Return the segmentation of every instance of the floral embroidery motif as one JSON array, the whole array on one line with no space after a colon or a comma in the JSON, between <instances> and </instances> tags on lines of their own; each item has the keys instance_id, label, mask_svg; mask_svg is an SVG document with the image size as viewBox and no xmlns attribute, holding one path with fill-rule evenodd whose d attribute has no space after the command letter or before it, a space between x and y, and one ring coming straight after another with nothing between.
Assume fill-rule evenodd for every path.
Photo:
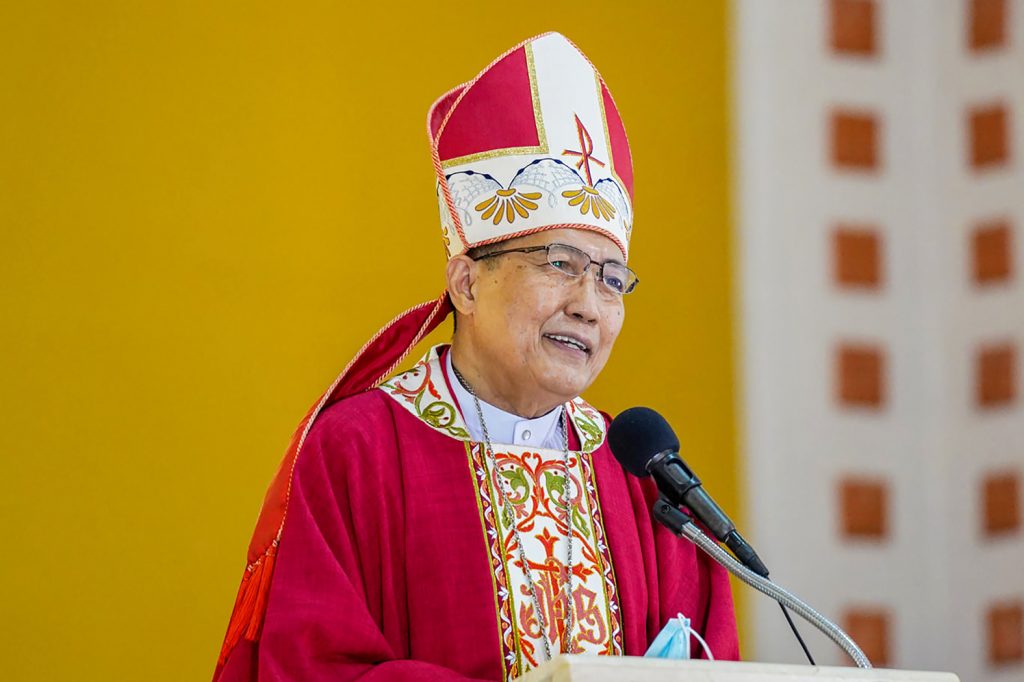
<instances>
[{"instance_id":1,"label":"floral embroidery motif","mask_svg":"<svg viewBox=\"0 0 1024 682\"><path fill-rule=\"evenodd\" d=\"M569 206L579 207L580 215L585 215L589 212L597 218L608 220L614 219L616 212L614 206L593 187L584 186L574 190L566 190L561 193L563 197L569 199Z\"/></svg>"},{"instance_id":2,"label":"floral embroidery motif","mask_svg":"<svg viewBox=\"0 0 1024 682\"><path fill-rule=\"evenodd\" d=\"M497 532L488 520L495 518L496 514L490 487L478 483L488 480L487 469L483 462L482 445L466 442L466 450L471 470L478 485L474 487L477 494L478 509L485 529L484 535L491 567L498 627L503 661L506 674L505 679L510 680L522 674L519 665L519 647L514 627L510 601L509 582L506 562Z\"/></svg>"},{"instance_id":3,"label":"floral embroidery motif","mask_svg":"<svg viewBox=\"0 0 1024 682\"><path fill-rule=\"evenodd\" d=\"M533 161L516 172L507 187L489 174L469 170L456 172L446 176L454 206L464 226L473 226L477 218L490 221L494 225L535 218L544 212L555 210L563 199L569 199L568 205L579 210L581 215L591 215L600 220L621 222L624 230L632 230L630 201L616 180L609 178L598 179L593 185L573 167L558 159L542 158Z\"/></svg>"},{"instance_id":4,"label":"floral embroidery motif","mask_svg":"<svg viewBox=\"0 0 1024 682\"><path fill-rule=\"evenodd\" d=\"M561 453L530 451L516 446L504 446L494 453L497 469L493 470L481 443L467 444L468 461L477 481L478 502L493 572L506 679L513 679L544 661L540 622L544 622L549 640L556 644L564 641L566 606L562 589L566 576L565 509L569 506L574 548L572 597L575 617L572 640L565 648L573 653L622 654L622 635L615 580L601 518L589 456L573 452L570 458L570 481L565 481ZM525 545L528 566L535 583L542 618L538 617L519 557L514 533L500 504L499 484L512 492L505 503L512 506L513 518Z\"/></svg>"},{"instance_id":5,"label":"floral embroidery motif","mask_svg":"<svg viewBox=\"0 0 1024 682\"><path fill-rule=\"evenodd\" d=\"M432 427L456 438L468 439L469 435L450 397L443 397L431 380L432 363L420 363L412 369L396 376L391 380L382 384L381 388L404 404L415 414Z\"/></svg>"},{"instance_id":6,"label":"floral embroidery motif","mask_svg":"<svg viewBox=\"0 0 1024 682\"><path fill-rule=\"evenodd\" d=\"M474 206L475 211L480 212L483 220L491 219L494 225L500 224L504 218L509 224L513 223L517 217L528 218L531 211L536 210L538 206L537 201L543 195L539 192L523 192L516 189L498 189L491 197Z\"/></svg>"},{"instance_id":7,"label":"floral embroidery motif","mask_svg":"<svg viewBox=\"0 0 1024 682\"><path fill-rule=\"evenodd\" d=\"M432 348L415 366L385 382L379 387L410 412L438 431L452 437L467 441L471 439L446 383L440 363L440 350L444 345L439 345ZM579 438L583 452L589 453L601 446L606 436L606 424L603 414L578 397L569 403L569 416Z\"/></svg>"},{"instance_id":8,"label":"floral embroidery motif","mask_svg":"<svg viewBox=\"0 0 1024 682\"><path fill-rule=\"evenodd\" d=\"M604 442L605 436L605 421L603 415L597 410L583 401L578 399L569 404L569 412L570 418L574 424L581 441L581 450L585 452L592 452Z\"/></svg>"}]
</instances>

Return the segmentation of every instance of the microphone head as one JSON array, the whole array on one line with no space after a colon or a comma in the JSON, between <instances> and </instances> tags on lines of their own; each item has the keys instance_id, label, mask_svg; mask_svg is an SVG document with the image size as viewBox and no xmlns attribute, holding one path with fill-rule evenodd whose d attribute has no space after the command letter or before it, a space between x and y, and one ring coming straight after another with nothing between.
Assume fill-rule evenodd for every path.
<instances>
[{"instance_id":1,"label":"microphone head","mask_svg":"<svg viewBox=\"0 0 1024 682\"><path fill-rule=\"evenodd\" d=\"M645 467L655 455L668 450L679 452L679 441L668 422L657 411L644 407L634 407L626 410L613 419L608 432L608 441L614 455L626 470L639 477L645 477L650 474Z\"/></svg>"}]
</instances>

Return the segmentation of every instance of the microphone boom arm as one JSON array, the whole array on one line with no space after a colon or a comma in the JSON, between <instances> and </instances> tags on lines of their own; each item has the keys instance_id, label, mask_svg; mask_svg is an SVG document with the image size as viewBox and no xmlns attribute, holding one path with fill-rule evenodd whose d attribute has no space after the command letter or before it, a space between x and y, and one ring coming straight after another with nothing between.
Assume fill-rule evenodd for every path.
<instances>
[{"instance_id":1,"label":"microphone boom arm","mask_svg":"<svg viewBox=\"0 0 1024 682\"><path fill-rule=\"evenodd\" d=\"M667 500L660 498L653 505L653 516L675 534L688 539L731 573L749 586L790 608L834 642L850 656L859 668L872 668L871 662L854 641L837 625L784 588L756 574L734 558L700 530L688 516Z\"/></svg>"}]
</instances>

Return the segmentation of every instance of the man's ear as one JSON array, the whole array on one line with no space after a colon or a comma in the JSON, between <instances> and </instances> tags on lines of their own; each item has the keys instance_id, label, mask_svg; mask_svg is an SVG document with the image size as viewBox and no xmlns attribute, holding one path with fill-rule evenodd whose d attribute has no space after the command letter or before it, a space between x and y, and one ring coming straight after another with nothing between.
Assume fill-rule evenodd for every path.
<instances>
[{"instance_id":1,"label":"man's ear","mask_svg":"<svg viewBox=\"0 0 1024 682\"><path fill-rule=\"evenodd\" d=\"M446 276L447 288L454 307L459 314L465 315L472 314L476 307L475 290L477 271L477 263L465 255L460 255L449 260L446 269Z\"/></svg>"}]
</instances>

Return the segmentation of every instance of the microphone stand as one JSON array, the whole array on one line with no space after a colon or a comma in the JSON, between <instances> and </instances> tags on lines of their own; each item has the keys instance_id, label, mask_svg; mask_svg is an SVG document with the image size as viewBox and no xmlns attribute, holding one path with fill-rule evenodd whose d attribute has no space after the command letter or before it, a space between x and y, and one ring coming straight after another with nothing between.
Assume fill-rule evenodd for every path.
<instances>
[{"instance_id":1,"label":"microphone stand","mask_svg":"<svg viewBox=\"0 0 1024 682\"><path fill-rule=\"evenodd\" d=\"M733 575L751 587L790 608L843 649L853 660L859 668L872 668L868 658L853 640L838 626L784 588L758 575L739 562L701 531L691 519L674 505L660 497L653 506L653 516L676 535L688 539Z\"/></svg>"}]
</instances>

